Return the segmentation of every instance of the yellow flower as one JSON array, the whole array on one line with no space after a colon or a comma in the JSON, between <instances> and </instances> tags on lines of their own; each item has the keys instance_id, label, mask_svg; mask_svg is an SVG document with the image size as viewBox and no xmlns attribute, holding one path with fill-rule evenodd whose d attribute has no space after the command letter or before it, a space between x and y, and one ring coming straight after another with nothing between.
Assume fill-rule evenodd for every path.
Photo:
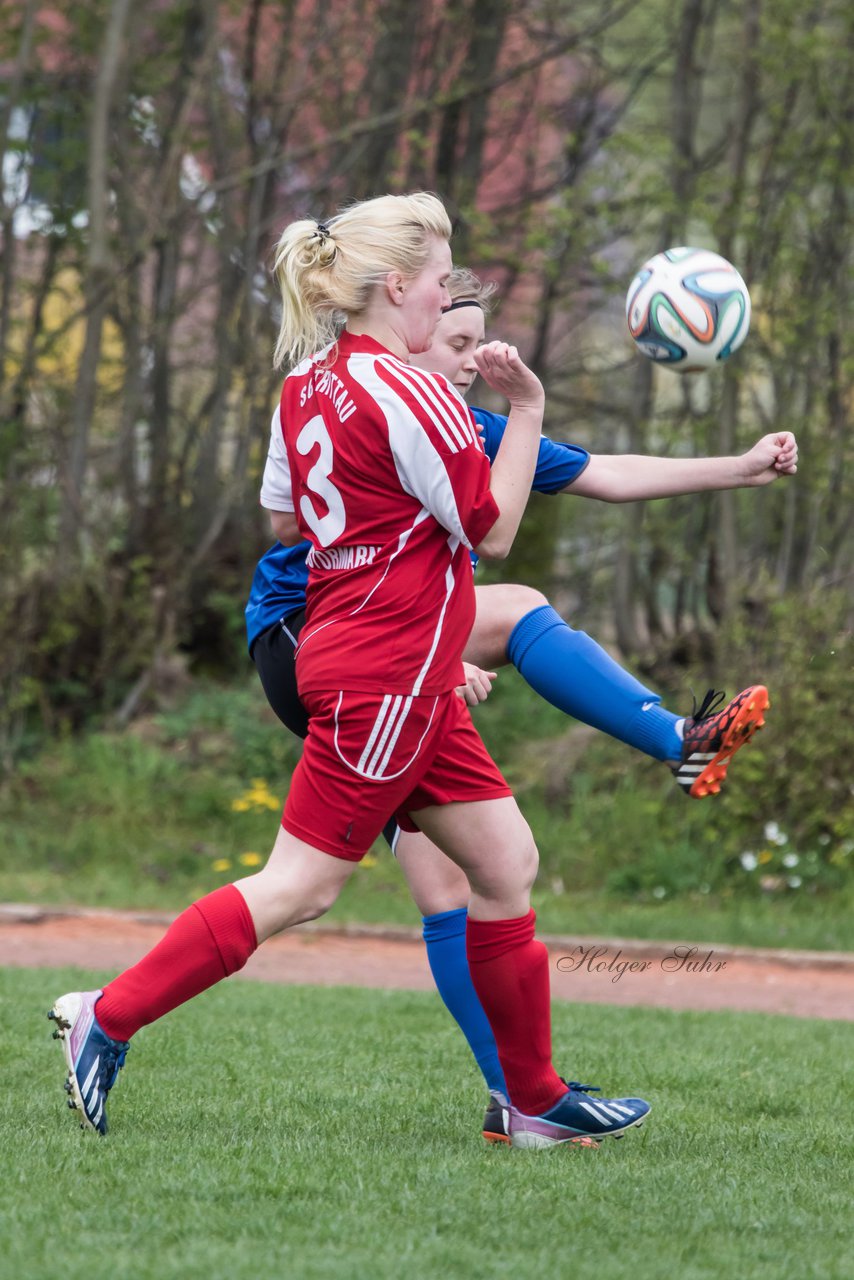
<instances>
[{"instance_id":1,"label":"yellow flower","mask_svg":"<svg viewBox=\"0 0 854 1280\"><path fill-rule=\"evenodd\" d=\"M361 861L360 865L365 868L370 869L376 867L378 864L378 859L370 854L366 854Z\"/></svg>"},{"instance_id":2,"label":"yellow flower","mask_svg":"<svg viewBox=\"0 0 854 1280\"><path fill-rule=\"evenodd\" d=\"M250 787L246 789L241 796L232 801L231 808L233 812L243 812L265 810L281 812L281 800L273 793L265 779L252 779Z\"/></svg>"},{"instance_id":3,"label":"yellow flower","mask_svg":"<svg viewBox=\"0 0 854 1280\"><path fill-rule=\"evenodd\" d=\"M228 871L231 867L231 863L229 859L225 858L220 858L213 861L212 868L214 871L221 872Z\"/></svg>"},{"instance_id":4,"label":"yellow flower","mask_svg":"<svg viewBox=\"0 0 854 1280\"><path fill-rule=\"evenodd\" d=\"M259 866L262 862L262 857L258 852L248 851L239 855L238 860L243 866Z\"/></svg>"},{"instance_id":5,"label":"yellow flower","mask_svg":"<svg viewBox=\"0 0 854 1280\"><path fill-rule=\"evenodd\" d=\"M765 865L773 860L773 855L771 851L767 850L763 850L758 856L758 861L760 865Z\"/></svg>"}]
</instances>

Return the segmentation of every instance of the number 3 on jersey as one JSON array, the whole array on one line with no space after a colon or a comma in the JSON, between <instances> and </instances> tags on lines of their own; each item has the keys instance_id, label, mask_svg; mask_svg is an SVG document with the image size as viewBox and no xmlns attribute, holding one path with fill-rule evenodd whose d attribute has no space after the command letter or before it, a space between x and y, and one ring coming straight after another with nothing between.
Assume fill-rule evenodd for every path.
<instances>
[{"instance_id":1,"label":"number 3 on jersey","mask_svg":"<svg viewBox=\"0 0 854 1280\"><path fill-rule=\"evenodd\" d=\"M327 514L319 516L313 504L305 494L300 500L300 512L322 547L328 546L340 536L346 526L346 515L341 494L329 478L333 465L333 446L323 416L317 415L306 423L297 437L296 446L299 453L306 457L316 445L320 451L306 478L307 487L323 501L327 508Z\"/></svg>"}]
</instances>

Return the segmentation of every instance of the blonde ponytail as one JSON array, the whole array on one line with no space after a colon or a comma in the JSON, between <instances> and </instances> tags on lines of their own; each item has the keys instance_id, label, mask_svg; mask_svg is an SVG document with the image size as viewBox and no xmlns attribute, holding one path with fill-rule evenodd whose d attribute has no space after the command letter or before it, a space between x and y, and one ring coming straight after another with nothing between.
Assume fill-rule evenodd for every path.
<instances>
[{"instance_id":1,"label":"blonde ponytail","mask_svg":"<svg viewBox=\"0 0 854 1280\"><path fill-rule=\"evenodd\" d=\"M429 255L431 237L450 239L451 223L438 197L421 192L403 196L387 195L352 205L324 224L308 220L295 221L284 230L276 248L274 271L282 297L282 317L274 355L274 365L295 364L333 342L347 317L359 314L367 305L372 289L391 271L397 271L408 280L419 274Z\"/></svg>"}]
</instances>

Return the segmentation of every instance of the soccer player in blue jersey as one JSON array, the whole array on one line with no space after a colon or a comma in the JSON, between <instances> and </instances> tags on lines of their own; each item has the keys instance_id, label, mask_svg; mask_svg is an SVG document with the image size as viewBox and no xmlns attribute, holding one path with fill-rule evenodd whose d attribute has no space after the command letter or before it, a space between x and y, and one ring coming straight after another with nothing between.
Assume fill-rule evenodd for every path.
<instances>
[{"instance_id":1,"label":"soccer player in blue jersey","mask_svg":"<svg viewBox=\"0 0 854 1280\"><path fill-rule=\"evenodd\" d=\"M466 651L468 683L461 693L472 706L488 695L496 668L511 662L535 691L564 712L670 765L679 786L696 799L718 792L733 755L761 725L768 700L764 686L751 686L718 711L723 695L710 695L691 717L680 717L662 707L660 697L624 670L589 636L568 626L540 592L518 583L476 587L477 617ZM547 495L568 494L615 502L665 497L707 490L763 485L797 470L797 444L790 432L766 434L742 457L694 459L599 455L543 436L532 488ZM398 833L392 824L386 829L422 917L429 962L441 997L460 1026L483 1073L492 1098L482 1131L488 1140L505 1140L501 1102L505 1087L491 1030L472 985L466 958L465 935L469 889L465 874L422 834ZM304 617L308 543L272 546L257 565L246 613L249 648L271 706L286 725L301 738L307 733L307 717L297 691L293 657ZM430 349L411 362L445 377L465 396L477 375L473 355L483 340L490 291L471 272L456 270L447 285L454 303L438 323ZM286 466L280 427L275 418L261 504L275 514L280 479ZM507 418L475 407L473 411L489 459L496 457Z\"/></svg>"}]
</instances>

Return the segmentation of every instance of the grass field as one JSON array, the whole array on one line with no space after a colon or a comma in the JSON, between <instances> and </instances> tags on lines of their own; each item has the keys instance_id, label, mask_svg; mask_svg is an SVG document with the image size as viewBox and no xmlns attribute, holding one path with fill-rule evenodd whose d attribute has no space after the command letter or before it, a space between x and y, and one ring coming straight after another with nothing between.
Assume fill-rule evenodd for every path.
<instances>
[{"instance_id":1,"label":"grass field","mask_svg":"<svg viewBox=\"0 0 854 1280\"><path fill-rule=\"evenodd\" d=\"M593 1151L516 1152L486 1149L478 1134L484 1091L463 1043L434 995L289 988L230 981L139 1034L111 1101L111 1134L103 1140L81 1132L64 1106L62 1057L43 1014L55 994L95 982L95 976L68 971L0 971L4 1031L0 1051L6 1097L2 1123L4 1166L0 1228L4 1274L23 1280L62 1275L65 1280L172 1280L292 1276L304 1280L430 1280L434 1277L601 1280L849 1280L854 1273L850 1216L853 1025L741 1014L695 1014L579 1006L555 1008L554 1038L567 1072L614 1092L642 1093L655 1107L645 1128Z\"/></svg>"}]
</instances>

